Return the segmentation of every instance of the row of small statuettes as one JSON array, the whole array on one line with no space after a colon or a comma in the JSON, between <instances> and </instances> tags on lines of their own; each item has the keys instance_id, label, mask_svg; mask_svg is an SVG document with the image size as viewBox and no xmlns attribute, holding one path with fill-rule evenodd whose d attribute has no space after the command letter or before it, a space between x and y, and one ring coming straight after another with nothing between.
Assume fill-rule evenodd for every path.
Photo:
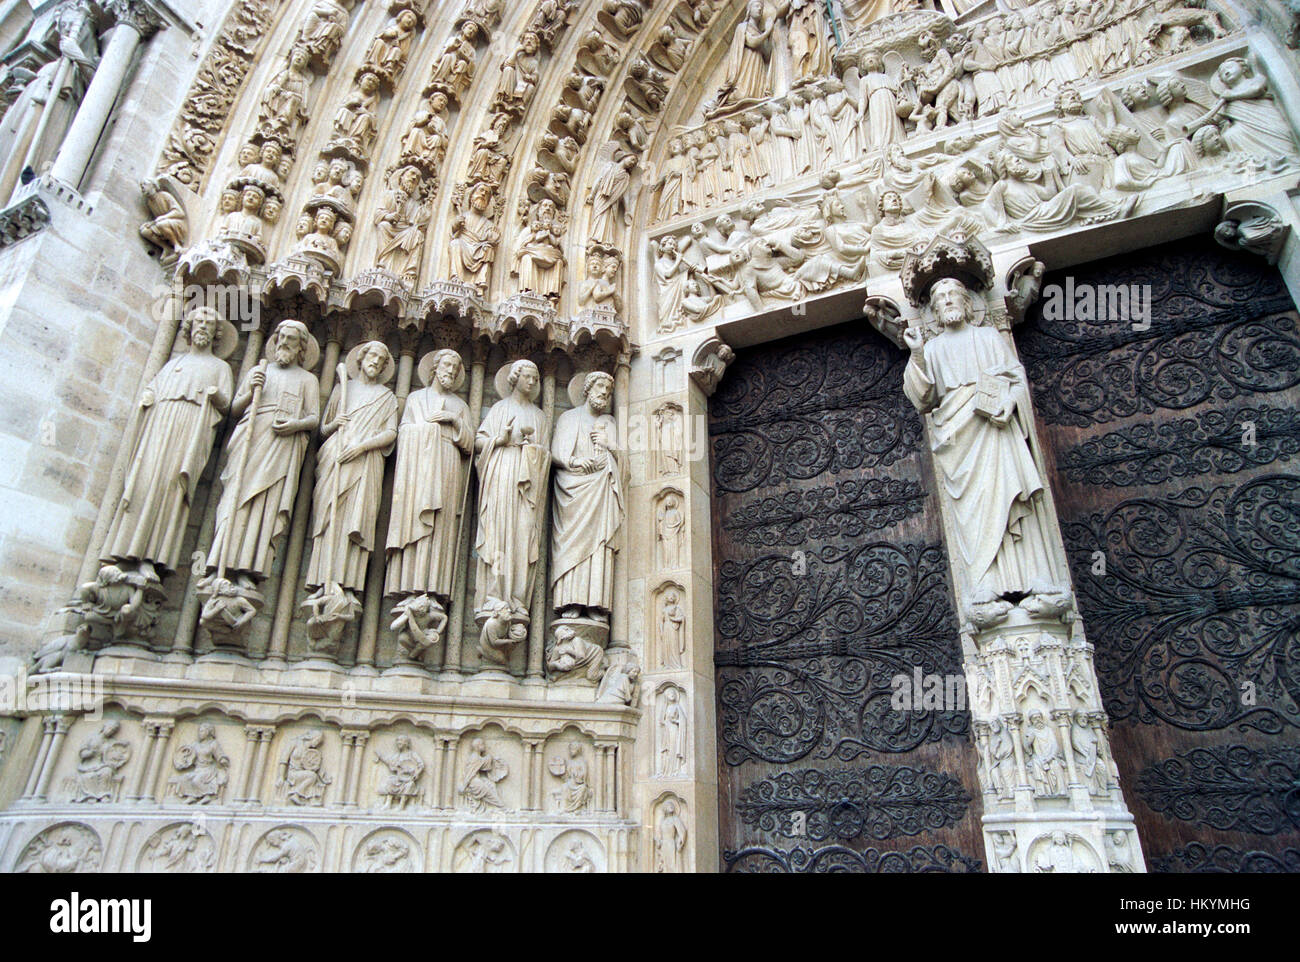
<instances>
[{"instance_id":1,"label":"row of small statuettes","mask_svg":"<svg viewBox=\"0 0 1300 962\"><path fill-rule=\"evenodd\" d=\"M785 95L775 98L775 60L756 43L733 45L725 81L704 124L681 132L670 141L660 185L658 220L666 220L854 159L869 151L885 149L910 137L1053 97L1071 85L1082 85L1181 53L1197 42L1227 36L1229 27L1210 7L1184 5L1178 0L1120 0L1110 3L1044 0L1029 10L982 18L944 38L926 31L919 38L919 55L910 62L898 51L866 50L852 63L833 73L828 56L816 59ZM738 32L756 35L752 16L737 27Z\"/></svg>"},{"instance_id":2,"label":"row of small statuettes","mask_svg":"<svg viewBox=\"0 0 1300 962\"><path fill-rule=\"evenodd\" d=\"M614 379L600 371L576 377L569 388L574 405L552 424L537 403L542 378L532 361L518 360L497 372L497 400L477 427L458 392L465 380L464 362L454 349L431 351L417 366L424 388L411 392L402 411L389 385L397 366L383 342L369 341L349 351L322 412L318 377L319 345L304 324L282 321L269 338L265 356L236 388L227 358L236 338L234 327L209 308L197 308L181 326L190 349L169 361L144 390L124 488L99 555L105 567L74 603L87 623L120 639L147 634L157 610L131 600L161 589L161 577L179 566L193 495L223 421L231 419L212 543L196 590L205 601L201 618L215 644L238 646L264 599L259 592L292 517L303 463L313 434L319 433L306 582L309 634L322 650L337 644L340 632L358 614L377 537L386 537L385 594L400 597L395 625L404 654L415 660L441 639L459 557L458 545L469 499L471 458L477 468L476 589L473 601L484 659L504 665L512 646L526 638L545 534L540 523L551 487L550 576L552 607L566 616L607 624L612 602L616 540L626 516L616 421L610 415ZM386 532L377 531L386 457L396 447L390 521Z\"/></svg>"}]
</instances>

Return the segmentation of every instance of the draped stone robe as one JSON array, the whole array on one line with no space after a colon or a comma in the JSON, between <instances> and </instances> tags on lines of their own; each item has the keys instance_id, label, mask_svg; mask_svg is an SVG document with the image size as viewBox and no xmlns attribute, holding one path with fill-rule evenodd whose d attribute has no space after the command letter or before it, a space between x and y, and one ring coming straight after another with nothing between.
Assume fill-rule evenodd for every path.
<instances>
[{"instance_id":1,"label":"draped stone robe","mask_svg":"<svg viewBox=\"0 0 1300 962\"><path fill-rule=\"evenodd\" d=\"M602 431L610 447L618 447L617 423L609 414L594 415L585 404L561 415L557 421L551 451L555 466L551 571L554 609L575 605L610 611L612 599L614 557L618 551L617 536L623 524L625 511L620 462L616 451L606 451L591 443L591 431ZM605 461L595 472L583 473L575 468L588 458Z\"/></svg>"},{"instance_id":2,"label":"draped stone robe","mask_svg":"<svg viewBox=\"0 0 1300 962\"><path fill-rule=\"evenodd\" d=\"M904 373L904 391L919 411L931 413L931 443L951 509L956 546L968 569L972 587L981 585L997 593L1027 591L1036 581L1059 584L1063 574L1057 571L1048 536L1050 528L1042 495L1044 482L1030 445L1032 430L1028 393L1023 369L1000 333L991 327L966 325L957 330L946 329L923 346L928 377L913 355ZM977 387L983 375L1004 380L1006 395L1016 402L1009 424L1001 427L976 411Z\"/></svg>"},{"instance_id":3,"label":"draped stone robe","mask_svg":"<svg viewBox=\"0 0 1300 962\"><path fill-rule=\"evenodd\" d=\"M535 404L518 400L512 395L494 404L476 435L485 443L476 463L479 477L479 522L475 548L478 559L475 609L482 610L488 597L496 598L518 609L527 609L530 604L540 547L539 514L546 498L550 457L547 445L548 422L544 414ZM497 445L496 439L511 420L515 429L533 428L532 443Z\"/></svg>"},{"instance_id":4,"label":"draped stone robe","mask_svg":"<svg viewBox=\"0 0 1300 962\"><path fill-rule=\"evenodd\" d=\"M409 395L399 430L390 523L387 538L386 594L435 593L445 604L451 593L468 476L468 459L474 440L468 405L459 397L430 386ZM453 423L433 423L428 419L440 411L453 415Z\"/></svg>"},{"instance_id":5,"label":"draped stone robe","mask_svg":"<svg viewBox=\"0 0 1300 962\"><path fill-rule=\"evenodd\" d=\"M223 487L209 567L218 568L224 548L228 568L264 578L269 575L274 555L273 543L288 525L297 489L299 473L309 438L307 430L283 436L273 433L272 425L279 415L292 421L320 414L319 382L313 374L296 365L285 367L269 362L259 407L254 411L250 404L233 433L221 477ZM233 485L244 447L250 446L245 473L238 496ZM225 529L231 528L228 545Z\"/></svg>"},{"instance_id":6,"label":"draped stone robe","mask_svg":"<svg viewBox=\"0 0 1300 962\"><path fill-rule=\"evenodd\" d=\"M312 552L304 584L311 588L332 582L357 591L364 590L368 563L375 541L375 532L383 487L384 459L393 445L371 450L343 464L340 457L349 448L371 442L384 433L397 430L397 400L389 388L354 378L348 382L347 413L351 420L333 433L319 448L312 518ZM323 422L329 423L339 415L340 389L334 388Z\"/></svg>"},{"instance_id":7,"label":"draped stone robe","mask_svg":"<svg viewBox=\"0 0 1300 962\"><path fill-rule=\"evenodd\" d=\"M128 473L121 497L100 554L102 561L147 560L169 571L177 568L196 486L209 457L223 415L213 405L207 390L214 386L227 401L232 397L233 377L228 363L210 354L184 353L167 362L146 388L154 395L154 404L142 410Z\"/></svg>"}]
</instances>

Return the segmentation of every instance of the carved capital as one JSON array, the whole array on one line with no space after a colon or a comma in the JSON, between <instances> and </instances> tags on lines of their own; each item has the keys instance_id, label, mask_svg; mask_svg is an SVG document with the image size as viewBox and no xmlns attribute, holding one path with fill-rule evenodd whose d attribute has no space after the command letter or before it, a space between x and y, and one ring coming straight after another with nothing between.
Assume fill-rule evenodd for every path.
<instances>
[{"instance_id":1,"label":"carved capital","mask_svg":"<svg viewBox=\"0 0 1300 962\"><path fill-rule=\"evenodd\" d=\"M135 30L144 39L148 39L163 26L163 21L149 5L141 0L106 0L105 8L119 25L125 25Z\"/></svg>"}]
</instances>

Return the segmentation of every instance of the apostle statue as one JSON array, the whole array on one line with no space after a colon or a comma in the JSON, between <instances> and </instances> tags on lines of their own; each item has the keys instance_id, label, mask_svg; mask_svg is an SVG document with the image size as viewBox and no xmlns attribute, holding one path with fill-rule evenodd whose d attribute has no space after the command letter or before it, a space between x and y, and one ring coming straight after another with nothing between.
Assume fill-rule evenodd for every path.
<instances>
[{"instance_id":1,"label":"apostle statue","mask_svg":"<svg viewBox=\"0 0 1300 962\"><path fill-rule=\"evenodd\" d=\"M601 371L575 377L574 388L581 388L581 402L558 418L550 451L555 465L552 564L553 606L567 616L598 614L608 617L612 601L614 559L618 549L616 540L625 519L622 462L618 454L618 427L610 412L614 379Z\"/></svg>"},{"instance_id":2,"label":"apostle statue","mask_svg":"<svg viewBox=\"0 0 1300 962\"><path fill-rule=\"evenodd\" d=\"M409 394L398 432L397 454L387 546L386 595L433 594L445 606L450 599L456 564L456 553L465 507L469 470L469 458L475 443L470 408L457 394L465 381L465 370L460 354L445 348L426 355L419 363L418 374L426 387Z\"/></svg>"},{"instance_id":3,"label":"apostle statue","mask_svg":"<svg viewBox=\"0 0 1300 962\"><path fill-rule=\"evenodd\" d=\"M319 360L319 346L304 324L294 319L280 322L267 347L268 356L249 373L231 405L231 414L240 419L227 447L227 462L221 476L223 491L218 507L214 541L207 563L222 579L229 570L248 583L264 580L271 572L275 542L288 525L298 485L299 473L311 433L319 423L320 404L318 379L310 370Z\"/></svg>"},{"instance_id":4,"label":"apostle statue","mask_svg":"<svg viewBox=\"0 0 1300 962\"><path fill-rule=\"evenodd\" d=\"M233 376L225 358L233 351L238 337L233 326L208 307L194 309L182 324L182 335L189 349L170 360L151 380L140 398L139 420L123 490L99 556L103 562L138 568L150 581L177 568L198 482L209 458L217 430L232 402Z\"/></svg>"},{"instance_id":5,"label":"apostle statue","mask_svg":"<svg viewBox=\"0 0 1300 962\"><path fill-rule=\"evenodd\" d=\"M904 375L904 392L920 412L930 415L931 443L953 524L956 551L964 563L974 602L1059 589L1064 577L1050 538L1051 525L1044 500L1044 476L1033 450L1032 418L1024 368L1001 333L992 327L976 323L971 293L961 279L949 276L934 281L929 290L929 305L942 329L927 341L915 326L903 334L912 354Z\"/></svg>"},{"instance_id":6,"label":"apostle statue","mask_svg":"<svg viewBox=\"0 0 1300 962\"><path fill-rule=\"evenodd\" d=\"M548 446L549 422L535 402L540 390L540 374L534 362L520 359L497 373L497 389L502 399L493 405L475 437L479 483L479 521L476 541L477 567L475 608L481 620L501 602L509 607L514 624L527 624L540 550L540 514L545 502L550 461Z\"/></svg>"},{"instance_id":7,"label":"apostle statue","mask_svg":"<svg viewBox=\"0 0 1300 962\"><path fill-rule=\"evenodd\" d=\"M397 439L398 403L392 391L385 385L395 372L395 364L387 347L381 341L370 341L357 346L349 354L327 407L320 434L326 439L319 448L311 532L312 550L305 580L307 588L317 589L308 603L340 590L355 598L355 594L364 590L383 486L384 460ZM326 612L317 607L317 618Z\"/></svg>"}]
</instances>

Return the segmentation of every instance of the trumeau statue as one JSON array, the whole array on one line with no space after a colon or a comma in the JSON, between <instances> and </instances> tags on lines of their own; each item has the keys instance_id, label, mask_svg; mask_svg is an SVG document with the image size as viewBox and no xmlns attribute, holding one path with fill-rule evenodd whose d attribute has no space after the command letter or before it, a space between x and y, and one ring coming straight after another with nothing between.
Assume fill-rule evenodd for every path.
<instances>
[{"instance_id":1,"label":"trumeau statue","mask_svg":"<svg viewBox=\"0 0 1300 962\"><path fill-rule=\"evenodd\" d=\"M977 323L972 293L959 276L932 277L924 296L942 329L927 341L918 327L911 327L903 334L912 355L904 374L904 392L920 412L929 415L932 448L952 520L955 552L962 560L973 600L990 600L1004 595L1059 591L1065 575L1050 536L1052 528L1044 500L1044 474L1033 449L1033 426L1025 370L1002 334L991 326ZM924 267L914 273L916 285L925 286ZM904 277L915 262L910 254Z\"/></svg>"},{"instance_id":2,"label":"trumeau statue","mask_svg":"<svg viewBox=\"0 0 1300 962\"><path fill-rule=\"evenodd\" d=\"M298 485L298 477L311 432L318 426L320 406L318 379L311 372L319 358L319 347L305 326L296 320L281 321L268 345L269 364L265 359L250 373L231 405L231 414L240 419L228 444L226 466L222 473L223 492L217 511L216 533L208 560L209 569L235 572L254 582L269 576L276 541L288 525Z\"/></svg>"},{"instance_id":3,"label":"trumeau statue","mask_svg":"<svg viewBox=\"0 0 1300 962\"><path fill-rule=\"evenodd\" d=\"M101 560L122 565L137 565L148 574L174 571L178 565L196 488L211 453L217 430L232 402L233 376L225 359L234 349L237 337L234 327L209 308L196 308L186 320L182 334L189 348L169 361L150 382L141 396L139 421L122 495L100 552Z\"/></svg>"},{"instance_id":4,"label":"trumeau statue","mask_svg":"<svg viewBox=\"0 0 1300 962\"><path fill-rule=\"evenodd\" d=\"M527 624L540 552L539 518L547 493L550 462L549 443L550 423L535 402L540 388L540 373L533 362L520 359L497 374L497 386L501 399L490 409L475 438L479 484L479 519L477 537L476 611L485 616L494 600L509 607L512 622Z\"/></svg>"},{"instance_id":5,"label":"trumeau statue","mask_svg":"<svg viewBox=\"0 0 1300 962\"><path fill-rule=\"evenodd\" d=\"M465 513L470 457L475 441L468 404L457 395L465 380L464 362L455 350L444 349L427 354L419 363L418 374L426 387L409 394L398 431L397 455L387 545L386 593L394 595L433 594L445 605L450 598L457 560L457 546Z\"/></svg>"},{"instance_id":6,"label":"trumeau statue","mask_svg":"<svg viewBox=\"0 0 1300 962\"><path fill-rule=\"evenodd\" d=\"M610 412L614 379L606 373L596 372L581 376L581 400L577 396L577 377L571 391L576 405L557 419L551 450L555 471L553 511L554 519L551 566L553 608L568 615L597 614L607 617L612 605L614 564L618 538L626 515L617 425Z\"/></svg>"},{"instance_id":7,"label":"trumeau statue","mask_svg":"<svg viewBox=\"0 0 1300 962\"><path fill-rule=\"evenodd\" d=\"M325 440L319 448L311 528L312 550L305 578L306 587L320 589L307 603L341 590L351 597L364 590L370 554L373 550L383 484L384 460L397 439L398 403L392 391L385 385L395 372L395 364L385 344L371 340L351 350L328 404L320 431ZM325 611L318 608L316 617L324 619Z\"/></svg>"}]
</instances>

